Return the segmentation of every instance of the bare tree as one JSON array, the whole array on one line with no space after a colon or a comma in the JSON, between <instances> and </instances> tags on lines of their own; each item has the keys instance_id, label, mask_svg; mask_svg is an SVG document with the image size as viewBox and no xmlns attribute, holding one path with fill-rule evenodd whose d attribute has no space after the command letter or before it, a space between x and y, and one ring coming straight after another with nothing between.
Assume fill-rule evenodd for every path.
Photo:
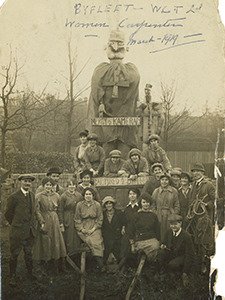
<instances>
[{"instance_id":1,"label":"bare tree","mask_svg":"<svg viewBox=\"0 0 225 300\"><path fill-rule=\"evenodd\" d=\"M164 84L166 83L161 82L161 90L162 94L161 99L163 104L164 112L164 123L163 138L165 145L165 149L167 149L169 140L170 140L181 133L185 133L200 120L201 116L193 122L191 121L190 123L190 109L185 105L181 111L177 113L174 112L174 106L177 105L176 96L177 89L174 80L170 85Z\"/></svg>"},{"instance_id":2,"label":"bare tree","mask_svg":"<svg viewBox=\"0 0 225 300\"><path fill-rule=\"evenodd\" d=\"M76 92L75 91L75 85L76 81L85 68L88 64L90 60L90 56L79 71L77 72L76 66L77 62L77 56L76 49L73 54L72 52L71 43L71 39L68 43L68 56L69 76L65 77L68 83L67 93L68 103L68 109L66 114L67 128L67 137L65 150L67 153L71 153L72 139L75 133L76 133L76 129L83 120L84 122L84 117L77 115L76 116L76 120L74 123L75 110L75 106L80 104L80 102L79 98L82 94L84 92L90 88L90 87L89 83L86 84Z\"/></svg>"}]
</instances>

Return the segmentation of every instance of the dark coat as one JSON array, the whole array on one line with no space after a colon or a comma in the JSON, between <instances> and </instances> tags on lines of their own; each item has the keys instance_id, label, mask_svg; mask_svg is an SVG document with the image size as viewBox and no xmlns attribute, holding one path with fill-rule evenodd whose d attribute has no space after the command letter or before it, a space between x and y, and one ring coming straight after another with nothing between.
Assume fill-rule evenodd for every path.
<instances>
[{"instance_id":1,"label":"dark coat","mask_svg":"<svg viewBox=\"0 0 225 300\"><path fill-rule=\"evenodd\" d=\"M142 195L143 193L147 193L151 196L155 189L159 187L160 185L160 180L157 180L155 176L150 176L149 180L147 181L146 182L142 190Z\"/></svg>"},{"instance_id":2,"label":"dark coat","mask_svg":"<svg viewBox=\"0 0 225 300\"><path fill-rule=\"evenodd\" d=\"M195 183L197 182L194 182L192 191L191 196L191 202L195 200L197 197L202 200L203 200L203 202L207 204L206 209L212 221L213 219L214 210L215 192L215 187L211 181L209 179L205 178L200 182L199 186Z\"/></svg>"},{"instance_id":3,"label":"dark coat","mask_svg":"<svg viewBox=\"0 0 225 300\"><path fill-rule=\"evenodd\" d=\"M173 238L173 232L170 228L167 232L163 241L163 244L167 246L168 249L170 249L170 255L171 259L173 259L180 256L184 256L184 261L183 272L186 273L190 273L192 266L193 268L193 263L195 259L195 255L194 246L190 235L183 229L181 229L181 231L178 237L176 237L176 242L174 245Z\"/></svg>"},{"instance_id":4,"label":"dark coat","mask_svg":"<svg viewBox=\"0 0 225 300\"><path fill-rule=\"evenodd\" d=\"M25 239L29 238L31 231L34 237L36 233L37 221L35 216L35 212L37 208L36 201L33 193L29 191L29 196L25 197L25 196L21 190L18 190L9 197L5 213L5 217L11 226L10 232L10 236L14 238Z\"/></svg>"},{"instance_id":5,"label":"dark coat","mask_svg":"<svg viewBox=\"0 0 225 300\"><path fill-rule=\"evenodd\" d=\"M178 192L178 197L180 205L180 214L183 218L183 221L187 215L191 197L191 195L192 191L191 186L188 190L187 194L184 194L181 187L180 189L179 187Z\"/></svg>"},{"instance_id":6,"label":"dark coat","mask_svg":"<svg viewBox=\"0 0 225 300\"><path fill-rule=\"evenodd\" d=\"M122 237L121 231L123 226L125 226L125 223L124 214L122 211L115 209L115 211L110 224L107 217L106 211L104 211L103 216L102 233L105 245L110 245L114 243Z\"/></svg>"}]
</instances>

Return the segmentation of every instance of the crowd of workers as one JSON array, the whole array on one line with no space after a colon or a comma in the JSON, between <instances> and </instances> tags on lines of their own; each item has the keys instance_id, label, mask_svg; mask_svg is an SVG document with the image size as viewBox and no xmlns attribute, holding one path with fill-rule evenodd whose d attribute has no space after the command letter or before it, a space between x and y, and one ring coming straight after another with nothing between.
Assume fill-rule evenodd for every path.
<instances>
[{"instance_id":1,"label":"crowd of workers","mask_svg":"<svg viewBox=\"0 0 225 300\"><path fill-rule=\"evenodd\" d=\"M129 263L129 257L139 257L137 253L144 253L153 272L180 272L184 283L187 283L189 275L193 272L207 272L207 260L214 252L214 240L213 235L215 188L213 182L205 176L205 169L202 163L195 163L189 172L184 171L180 168L173 168L165 152L159 145L159 138L156 134L149 137L148 146L143 152L136 148L131 149L126 160L122 158L120 150L112 150L107 159L103 148L97 144L97 136L84 131L80 133L81 144L77 148L74 156L75 176L63 187L59 185L61 172L57 166L49 169L42 181L42 185L38 187L34 195L31 191L35 177L30 174L21 174L18 178L21 188L9 197L5 213L5 217L10 225L10 286L17 285L16 274L18 256L22 249L29 278L36 280L32 262L37 261L46 272L51 269L61 272L65 266L65 258L69 256L76 264L82 249L87 249L95 258L98 272L107 272L107 261L112 253L117 262L118 272L123 271ZM95 177L126 177L135 183L127 188L126 207L122 210L118 210L116 198L107 194L102 200L95 185ZM137 177L148 177L142 189L138 189L135 184Z\"/></svg>"}]
</instances>

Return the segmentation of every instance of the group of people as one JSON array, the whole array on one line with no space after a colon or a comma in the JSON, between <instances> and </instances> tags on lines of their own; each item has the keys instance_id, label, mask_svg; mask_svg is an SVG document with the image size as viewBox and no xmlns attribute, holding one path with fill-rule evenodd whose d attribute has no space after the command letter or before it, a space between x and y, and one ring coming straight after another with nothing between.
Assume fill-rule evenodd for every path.
<instances>
[{"instance_id":1,"label":"group of people","mask_svg":"<svg viewBox=\"0 0 225 300\"><path fill-rule=\"evenodd\" d=\"M213 184L205 175L204 166L200 163L196 163L191 170L192 174L183 171L179 168L172 168L164 150L158 146L158 136L152 135L149 139L149 147L142 156L140 149L131 149L128 160L122 161L119 150L112 150L109 158L105 160L104 150L96 144L97 138L85 131L80 134L82 143L78 148L75 157L76 176L67 182L66 187L60 186L59 182L61 171L56 167L50 168L34 195L31 191L35 176L28 174L23 174L18 177L21 185L20 189L11 195L8 200L5 216L10 225L10 285L16 285L16 273L18 254L23 250L29 278L36 279L33 270L33 260L38 261L44 270L63 271L67 255L76 262L79 255L84 246L92 253L96 260L97 269L102 272L107 271L107 263L109 256L113 254L118 264L118 270L123 269L129 262L129 257L141 252L145 254L149 263L160 272L171 270L176 270L182 273L183 281L187 281L188 276L193 270L193 262L197 257L201 266L200 271L205 272L205 258L213 254L213 231L215 188ZM111 177L126 176L132 180L140 176L149 175L148 179L141 190L136 188L135 184L128 189L127 204L124 211L117 209L117 198L107 195L102 200L94 183L95 177L101 174ZM89 140L89 145L85 146L85 140Z\"/></svg>"},{"instance_id":2,"label":"group of people","mask_svg":"<svg viewBox=\"0 0 225 300\"><path fill-rule=\"evenodd\" d=\"M94 177L104 176L105 177L120 177L118 176L128 177L133 180L140 176L148 176L151 172L151 167L154 162L162 162L165 171L168 172L172 169L170 162L164 150L159 145L159 135L153 134L149 137L148 144L148 148L142 152L137 148L130 149L127 160L123 159L121 151L115 150L110 151L107 158L104 150L98 143L98 137L95 133L89 134L87 130L80 132L80 138L81 144L76 149L74 155L74 164L76 172L78 176L83 171L87 169L91 171Z\"/></svg>"}]
</instances>

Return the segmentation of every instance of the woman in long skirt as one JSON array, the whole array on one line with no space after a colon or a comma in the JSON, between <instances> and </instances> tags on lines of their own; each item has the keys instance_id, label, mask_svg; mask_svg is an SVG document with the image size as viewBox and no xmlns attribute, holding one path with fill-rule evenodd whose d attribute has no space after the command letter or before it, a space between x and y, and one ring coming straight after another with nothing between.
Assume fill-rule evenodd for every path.
<instances>
[{"instance_id":1,"label":"woman in long skirt","mask_svg":"<svg viewBox=\"0 0 225 300\"><path fill-rule=\"evenodd\" d=\"M101 230L103 219L103 215L102 208L99 202L95 201L96 197L95 192L91 187L84 189L83 195L85 200L78 202L76 209L75 218L75 226L80 237L89 247L98 264L99 268L102 269L103 267L103 250L104 250L102 234Z\"/></svg>"},{"instance_id":2,"label":"woman in long skirt","mask_svg":"<svg viewBox=\"0 0 225 300\"><path fill-rule=\"evenodd\" d=\"M60 271L63 265L63 260L66 256L66 249L61 229L58 215L58 211L60 198L59 194L53 191L53 187L54 183L52 179L47 177L42 180L42 184L44 188L42 192L36 195L37 199L37 207L36 214L39 225L39 230L38 230L34 246L34 259L44 262L48 262L54 266L54 269L58 265Z\"/></svg>"},{"instance_id":3,"label":"woman in long skirt","mask_svg":"<svg viewBox=\"0 0 225 300\"><path fill-rule=\"evenodd\" d=\"M67 182L67 190L62 194L60 202L60 206L59 215L64 227L64 238L68 255L72 255L76 254L77 250L79 249L81 240L77 233L75 226L74 219L77 203L83 199L82 195L78 192L76 190L76 184L75 180L71 180Z\"/></svg>"}]
</instances>

